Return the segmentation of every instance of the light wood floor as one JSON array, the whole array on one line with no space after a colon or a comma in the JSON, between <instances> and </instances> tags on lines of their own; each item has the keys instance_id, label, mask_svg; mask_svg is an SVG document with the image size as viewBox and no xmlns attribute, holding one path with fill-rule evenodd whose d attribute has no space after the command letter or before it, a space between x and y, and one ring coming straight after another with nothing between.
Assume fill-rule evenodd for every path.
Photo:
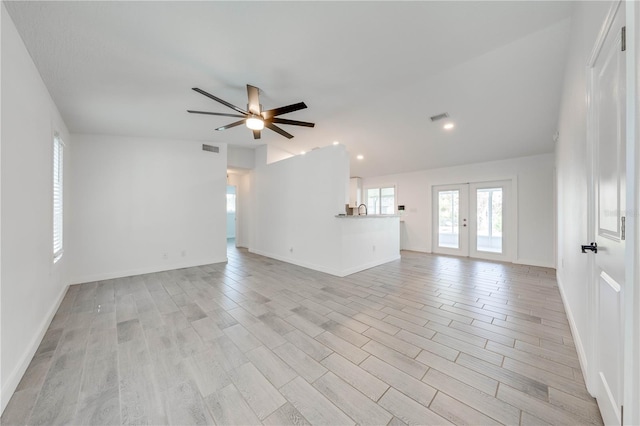
<instances>
[{"instance_id":1,"label":"light wood floor","mask_svg":"<svg viewBox=\"0 0 640 426\"><path fill-rule=\"evenodd\" d=\"M553 269L403 252L402 259L342 279L230 248L228 263L71 286L31 364L2 417L1 424L269 424L373 424L378 425L425 424L602 424L596 404L586 391Z\"/></svg>"}]
</instances>

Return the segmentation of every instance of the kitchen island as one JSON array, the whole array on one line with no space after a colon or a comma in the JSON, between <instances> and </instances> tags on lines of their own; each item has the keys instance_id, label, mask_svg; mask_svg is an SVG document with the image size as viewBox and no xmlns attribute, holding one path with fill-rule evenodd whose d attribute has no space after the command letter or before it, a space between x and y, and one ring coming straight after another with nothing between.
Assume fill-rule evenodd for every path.
<instances>
[{"instance_id":1,"label":"kitchen island","mask_svg":"<svg viewBox=\"0 0 640 426\"><path fill-rule=\"evenodd\" d=\"M396 215L336 215L336 221L339 228L341 260L341 271L340 276L344 276L376 266L392 261L400 259L400 228L399 223L400 217Z\"/></svg>"},{"instance_id":2,"label":"kitchen island","mask_svg":"<svg viewBox=\"0 0 640 426\"><path fill-rule=\"evenodd\" d=\"M251 225L247 231L250 252L260 255L341 277L392 261L400 259L399 241L400 229L399 216L394 215L342 216L335 213L346 212L345 206L349 201L349 155L343 145L331 145L305 154L267 163L266 148L256 150L264 156L256 159L256 165L251 178Z\"/></svg>"}]
</instances>

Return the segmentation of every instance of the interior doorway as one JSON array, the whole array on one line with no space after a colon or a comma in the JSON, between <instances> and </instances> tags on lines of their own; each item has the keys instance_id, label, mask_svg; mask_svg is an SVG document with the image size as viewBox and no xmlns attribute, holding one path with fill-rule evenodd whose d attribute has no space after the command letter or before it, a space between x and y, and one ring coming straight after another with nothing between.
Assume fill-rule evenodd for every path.
<instances>
[{"instance_id":1,"label":"interior doorway","mask_svg":"<svg viewBox=\"0 0 640 426\"><path fill-rule=\"evenodd\" d=\"M226 198L227 222L226 229L227 239L227 243L235 245L236 234L237 232L236 228L237 222L236 214L237 200L237 190L236 186L232 185L227 185Z\"/></svg>"},{"instance_id":2,"label":"interior doorway","mask_svg":"<svg viewBox=\"0 0 640 426\"><path fill-rule=\"evenodd\" d=\"M511 260L514 247L512 229L514 228L511 211L511 180L433 186L433 251L437 253L507 261Z\"/></svg>"}]
</instances>

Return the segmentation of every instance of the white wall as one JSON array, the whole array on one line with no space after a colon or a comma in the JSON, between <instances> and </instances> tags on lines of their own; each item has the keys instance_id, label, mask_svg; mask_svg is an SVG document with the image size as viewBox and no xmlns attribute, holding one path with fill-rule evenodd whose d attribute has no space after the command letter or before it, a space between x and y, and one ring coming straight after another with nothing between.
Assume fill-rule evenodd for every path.
<instances>
[{"instance_id":1,"label":"white wall","mask_svg":"<svg viewBox=\"0 0 640 426\"><path fill-rule=\"evenodd\" d=\"M78 283L164 270L226 261L226 145L221 144L219 153L203 151L198 141L150 139L130 137L73 134L74 152L71 176L73 199L72 203L73 219L71 234L71 282Z\"/></svg>"},{"instance_id":2,"label":"white wall","mask_svg":"<svg viewBox=\"0 0 640 426\"><path fill-rule=\"evenodd\" d=\"M349 157L343 146L332 146L269 164L257 161L253 182L254 209L252 219L254 223L251 250L257 253L316 269L323 270L323 265L339 265L339 254L335 251L338 238L338 228L335 223L335 215L344 212L349 169ZM261 152L256 152L258 159Z\"/></svg>"},{"instance_id":3,"label":"white wall","mask_svg":"<svg viewBox=\"0 0 640 426\"><path fill-rule=\"evenodd\" d=\"M252 169L255 167L255 150L251 148L244 148L240 147L228 146L227 149L227 162L229 168Z\"/></svg>"},{"instance_id":4,"label":"white wall","mask_svg":"<svg viewBox=\"0 0 640 426\"><path fill-rule=\"evenodd\" d=\"M1 8L1 150L1 198L0 225L2 229L1 261L1 342L0 346L1 406L3 410L32 358L67 288L67 276L69 229L69 167L71 156L71 141L64 123L3 4ZM64 209L65 213L64 234L65 254L54 266L52 256L52 174L53 135L57 130L65 142L64 193Z\"/></svg>"},{"instance_id":5,"label":"white wall","mask_svg":"<svg viewBox=\"0 0 640 426\"><path fill-rule=\"evenodd\" d=\"M541 155L505 160L376 177L363 178L363 188L395 185L397 193L396 205L405 205L405 210L403 214L402 249L426 252L432 252L432 234L431 230L432 216L432 186L444 184L478 182L512 179L517 183L517 224L518 242L515 262L554 268L554 154Z\"/></svg>"},{"instance_id":6,"label":"white wall","mask_svg":"<svg viewBox=\"0 0 640 426\"><path fill-rule=\"evenodd\" d=\"M394 260L399 259L399 226L397 217L374 219L352 219L336 218L337 214L345 213L349 181L349 156L342 144L313 150L305 155L295 156L268 164L265 149L256 149L256 168L251 174L251 189L252 219L250 242L250 251L266 256L338 276L343 276Z\"/></svg>"},{"instance_id":7,"label":"white wall","mask_svg":"<svg viewBox=\"0 0 640 426\"><path fill-rule=\"evenodd\" d=\"M273 145L265 145L256 149L256 165L263 164L265 160L267 165L276 162L293 157L295 156L290 152L279 148ZM264 159L266 155L266 159L262 160Z\"/></svg>"}]
</instances>

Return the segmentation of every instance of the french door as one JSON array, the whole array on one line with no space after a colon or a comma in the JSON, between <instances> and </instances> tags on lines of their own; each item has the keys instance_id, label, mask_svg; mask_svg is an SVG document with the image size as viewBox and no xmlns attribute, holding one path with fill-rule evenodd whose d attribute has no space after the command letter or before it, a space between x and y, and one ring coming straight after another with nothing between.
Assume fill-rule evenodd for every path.
<instances>
[{"instance_id":1,"label":"french door","mask_svg":"<svg viewBox=\"0 0 640 426\"><path fill-rule=\"evenodd\" d=\"M509 214L511 190L511 181L496 181L479 183L433 186L433 251L437 253L507 261L511 260L511 244L509 240L511 223L511 219Z\"/></svg>"}]
</instances>

